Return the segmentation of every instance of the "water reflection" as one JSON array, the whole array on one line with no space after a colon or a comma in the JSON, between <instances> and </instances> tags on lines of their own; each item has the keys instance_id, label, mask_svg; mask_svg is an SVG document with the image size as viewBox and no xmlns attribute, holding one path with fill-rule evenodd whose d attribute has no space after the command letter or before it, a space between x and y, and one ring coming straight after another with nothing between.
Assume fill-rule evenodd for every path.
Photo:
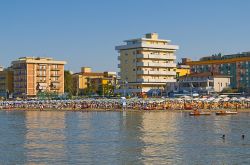
<instances>
[{"instance_id":1,"label":"water reflection","mask_svg":"<svg viewBox=\"0 0 250 165\"><path fill-rule=\"evenodd\" d=\"M147 164L154 164L155 160L156 159L157 159L157 163L162 164L170 163L173 164L175 160L181 159L178 154L178 148L176 148L176 144L178 143L178 138L176 135L176 130L178 129L178 125L177 116L172 113L165 112L161 112L153 113L148 112L144 113L143 114L142 127L143 135L141 139L145 144L144 148L142 152L143 158L143 162Z\"/></svg>"},{"instance_id":2,"label":"water reflection","mask_svg":"<svg viewBox=\"0 0 250 165\"><path fill-rule=\"evenodd\" d=\"M46 162L49 164L55 163L54 160L58 160L57 163L62 162L67 160L65 151L66 151L65 145L64 140L65 142L64 128L65 130L65 112L59 112L55 113L53 112L26 112L26 124L27 132L25 136L26 137L25 144L25 148L27 151L26 155L29 164L35 164L39 162Z\"/></svg>"},{"instance_id":3,"label":"water reflection","mask_svg":"<svg viewBox=\"0 0 250 165\"><path fill-rule=\"evenodd\" d=\"M163 112L91 112L87 113L77 112L50 112L16 111L10 112L0 111L0 131L1 135L0 146L0 164L224 164L250 164L250 138L249 121L250 113L246 113L233 116L223 116L219 117L214 115L208 116L192 117L185 113ZM226 135L225 141L220 138L222 134ZM245 135L245 140L240 139L243 132Z\"/></svg>"},{"instance_id":4,"label":"water reflection","mask_svg":"<svg viewBox=\"0 0 250 165\"><path fill-rule=\"evenodd\" d=\"M25 142L26 127L25 123L26 123L25 115L21 112L16 112L0 111L0 164L21 164L26 162L27 160L26 155L26 151L23 146L24 140Z\"/></svg>"}]
</instances>

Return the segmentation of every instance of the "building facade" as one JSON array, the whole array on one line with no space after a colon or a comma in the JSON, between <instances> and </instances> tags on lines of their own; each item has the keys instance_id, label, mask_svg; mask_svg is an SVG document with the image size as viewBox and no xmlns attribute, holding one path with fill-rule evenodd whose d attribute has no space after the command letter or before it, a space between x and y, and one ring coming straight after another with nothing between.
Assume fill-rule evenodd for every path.
<instances>
[{"instance_id":1,"label":"building facade","mask_svg":"<svg viewBox=\"0 0 250 165\"><path fill-rule=\"evenodd\" d=\"M73 74L73 86L74 94L77 95L87 95L97 93L101 94L100 90L103 90L105 85L110 84L114 86L116 85L116 72L92 72L92 69L89 67L82 67L81 70L81 72Z\"/></svg>"},{"instance_id":2,"label":"building facade","mask_svg":"<svg viewBox=\"0 0 250 165\"><path fill-rule=\"evenodd\" d=\"M214 74L210 72L208 72L204 73L192 74L180 77L178 83L179 87L179 90L183 90L191 92L204 93L208 93L208 94L212 92L221 92L224 88L228 88L230 84L230 76L218 74Z\"/></svg>"},{"instance_id":3,"label":"building facade","mask_svg":"<svg viewBox=\"0 0 250 165\"><path fill-rule=\"evenodd\" d=\"M123 41L127 44L119 46L116 46L116 50L118 50L119 54L118 59L120 62L117 67L120 68L119 76L121 76L120 86L124 86L121 88L126 88L126 92L131 93L137 93L148 92L153 91L157 89L164 89L167 82L176 82L176 62L175 64L176 57L174 53L179 47L176 45L169 45L170 41L168 40L159 39L157 33L150 33L145 35L145 38L140 38ZM120 94L125 90L121 89Z\"/></svg>"},{"instance_id":4,"label":"building facade","mask_svg":"<svg viewBox=\"0 0 250 165\"><path fill-rule=\"evenodd\" d=\"M227 55L223 55L223 56L220 54L201 58L199 61L186 60L183 64L189 65L191 70L191 73L197 73L210 72L219 73L225 75L229 75L231 78L230 86L233 88L241 88L239 87L246 88L250 88L250 52L243 52L243 53Z\"/></svg>"},{"instance_id":5,"label":"building facade","mask_svg":"<svg viewBox=\"0 0 250 165\"><path fill-rule=\"evenodd\" d=\"M8 97L12 96L13 92L13 72L12 68L8 68L6 69L2 69L4 70L0 71L0 97L6 98L10 98Z\"/></svg>"},{"instance_id":6,"label":"building facade","mask_svg":"<svg viewBox=\"0 0 250 165\"><path fill-rule=\"evenodd\" d=\"M51 92L59 94L63 94L64 92L64 65L67 63L64 61L56 61L51 58L35 57L22 57L17 60L12 62L12 66L14 78L14 97L22 97L20 98L35 97L40 92Z\"/></svg>"},{"instance_id":7,"label":"building facade","mask_svg":"<svg viewBox=\"0 0 250 165\"><path fill-rule=\"evenodd\" d=\"M210 72L206 72L202 73L198 73L185 75L178 78L178 82L174 83L168 83L166 88L166 92L171 96L177 95L176 96L186 95L190 95L195 93L202 94L208 94L216 92L222 92L223 90L224 89L229 87L230 85L230 76L218 74L214 74Z\"/></svg>"},{"instance_id":8,"label":"building facade","mask_svg":"<svg viewBox=\"0 0 250 165\"><path fill-rule=\"evenodd\" d=\"M117 83L117 79L116 72L104 72L103 75L103 77L99 78L88 78L88 88L91 87L92 87L94 93L105 96L109 96L114 94L114 90Z\"/></svg>"},{"instance_id":9,"label":"building facade","mask_svg":"<svg viewBox=\"0 0 250 165\"><path fill-rule=\"evenodd\" d=\"M178 78L182 76L184 76L190 74L190 66L188 65L177 65L176 74L176 78Z\"/></svg>"}]
</instances>

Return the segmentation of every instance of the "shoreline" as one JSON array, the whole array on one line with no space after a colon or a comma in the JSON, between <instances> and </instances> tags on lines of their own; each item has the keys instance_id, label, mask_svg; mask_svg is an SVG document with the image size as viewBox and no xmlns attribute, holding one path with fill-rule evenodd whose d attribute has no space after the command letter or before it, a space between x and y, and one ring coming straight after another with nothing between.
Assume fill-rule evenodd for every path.
<instances>
[{"instance_id":1,"label":"shoreline","mask_svg":"<svg viewBox=\"0 0 250 165\"><path fill-rule=\"evenodd\" d=\"M16 108L12 109L0 109L0 111L42 111L40 112L44 111L46 112L51 111L56 112L174 112L178 113L185 112L193 112L193 110L178 110L174 109L158 110L159 109L151 110L143 110L128 109L124 110L120 109L73 109L69 108L59 109L45 108L41 110L42 109L34 108L29 109L19 108ZM235 109L211 109L213 110L205 109L201 109L202 112L212 112L227 111L236 111ZM237 112L243 113L246 112L250 112L250 108L248 109L238 109Z\"/></svg>"}]
</instances>

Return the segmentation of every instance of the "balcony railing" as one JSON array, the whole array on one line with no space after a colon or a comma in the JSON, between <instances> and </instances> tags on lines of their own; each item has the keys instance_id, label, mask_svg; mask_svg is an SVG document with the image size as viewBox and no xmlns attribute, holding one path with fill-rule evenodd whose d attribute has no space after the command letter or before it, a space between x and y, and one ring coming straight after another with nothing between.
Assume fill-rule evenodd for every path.
<instances>
[{"instance_id":1,"label":"balcony railing","mask_svg":"<svg viewBox=\"0 0 250 165\"><path fill-rule=\"evenodd\" d=\"M37 80L37 83L46 83L46 80Z\"/></svg>"},{"instance_id":2,"label":"balcony railing","mask_svg":"<svg viewBox=\"0 0 250 165\"><path fill-rule=\"evenodd\" d=\"M51 74L51 77L60 77L62 75Z\"/></svg>"},{"instance_id":3,"label":"balcony railing","mask_svg":"<svg viewBox=\"0 0 250 165\"><path fill-rule=\"evenodd\" d=\"M38 71L46 71L46 68L37 68Z\"/></svg>"},{"instance_id":4,"label":"balcony railing","mask_svg":"<svg viewBox=\"0 0 250 165\"><path fill-rule=\"evenodd\" d=\"M60 69L58 68L51 68L51 71L60 71Z\"/></svg>"},{"instance_id":5,"label":"balcony railing","mask_svg":"<svg viewBox=\"0 0 250 165\"><path fill-rule=\"evenodd\" d=\"M46 75L42 74L37 74L37 77L46 77Z\"/></svg>"},{"instance_id":6,"label":"balcony railing","mask_svg":"<svg viewBox=\"0 0 250 165\"><path fill-rule=\"evenodd\" d=\"M169 68L167 67L172 68L176 67L176 64L174 63L161 63L147 62L137 62L137 66L146 67L160 67Z\"/></svg>"},{"instance_id":7,"label":"balcony railing","mask_svg":"<svg viewBox=\"0 0 250 165\"><path fill-rule=\"evenodd\" d=\"M145 71L141 70L136 72L138 73L136 74L149 75L174 75L172 76L176 75L176 72L174 71Z\"/></svg>"},{"instance_id":8,"label":"balcony railing","mask_svg":"<svg viewBox=\"0 0 250 165\"><path fill-rule=\"evenodd\" d=\"M174 55L166 55L152 54L137 54L136 56L137 58L148 59L160 59L167 60L167 59L171 60L175 60L176 58L176 56Z\"/></svg>"},{"instance_id":9,"label":"balcony railing","mask_svg":"<svg viewBox=\"0 0 250 165\"><path fill-rule=\"evenodd\" d=\"M51 80L52 83L60 83L60 81L58 80Z\"/></svg>"},{"instance_id":10,"label":"balcony railing","mask_svg":"<svg viewBox=\"0 0 250 165\"><path fill-rule=\"evenodd\" d=\"M144 83L142 82L149 83L163 83L172 82L176 82L176 79L137 79L137 82L141 82Z\"/></svg>"},{"instance_id":11,"label":"balcony railing","mask_svg":"<svg viewBox=\"0 0 250 165\"><path fill-rule=\"evenodd\" d=\"M50 88L50 89L55 90L59 90L60 88L60 86L53 86L51 87Z\"/></svg>"}]
</instances>

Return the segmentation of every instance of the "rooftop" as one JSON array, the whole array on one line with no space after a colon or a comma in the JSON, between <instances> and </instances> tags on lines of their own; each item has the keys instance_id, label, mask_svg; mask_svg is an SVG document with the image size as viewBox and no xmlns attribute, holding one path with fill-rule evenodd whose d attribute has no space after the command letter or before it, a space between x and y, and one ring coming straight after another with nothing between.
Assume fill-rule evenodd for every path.
<instances>
[{"instance_id":1,"label":"rooftop","mask_svg":"<svg viewBox=\"0 0 250 165\"><path fill-rule=\"evenodd\" d=\"M24 63L22 62L29 63L45 63L60 64L66 64L66 61L57 61L50 57L20 57L18 60L12 61L12 64L19 63Z\"/></svg>"},{"instance_id":2,"label":"rooftop","mask_svg":"<svg viewBox=\"0 0 250 165\"><path fill-rule=\"evenodd\" d=\"M250 52L241 52L243 53L239 53L227 55L222 55L221 53L212 55L213 56L207 56L200 58L200 61L213 60L221 60L230 59L237 58L250 57Z\"/></svg>"},{"instance_id":3,"label":"rooftop","mask_svg":"<svg viewBox=\"0 0 250 165\"><path fill-rule=\"evenodd\" d=\"M146 35L142 38L139 38L126 40L123 42L135 42L138 41L136 42L145 41L155 41L168 42L166 43L171 42L170 40L166 40L160 39L158 37L158 33L152 32L154 33L150 33L144 34Z\"/></svg>"}]
</instances>

